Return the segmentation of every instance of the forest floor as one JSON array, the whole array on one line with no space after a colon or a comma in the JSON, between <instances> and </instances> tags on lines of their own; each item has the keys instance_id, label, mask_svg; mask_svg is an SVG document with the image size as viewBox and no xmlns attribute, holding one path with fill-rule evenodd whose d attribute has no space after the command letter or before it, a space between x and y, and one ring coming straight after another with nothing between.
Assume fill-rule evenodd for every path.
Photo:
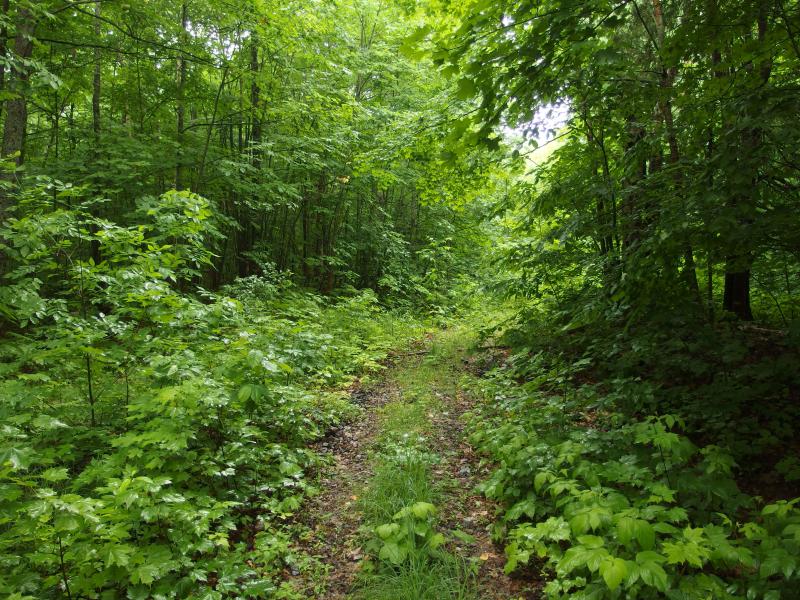
<instances>
[{"instance_id":1,"label":"forest floor","mask_svg":"<svg viewBox=\"0 0 800 600\"><path fill-rule=\"evenodd\" d=\"M517 580L505 575L503 550L490 539L496 506L473 490L489 473L465 437L463 417L475 400L459 385L462 377L474 376L477 360L467 354L473 338L467 327L456 327L432 333L404 352L391 356L380 382L363 388L357 384L352 391L353 400L364 408L361 417L337 430L317 444L317 450L330 458L330 467L319 477L320 494L311 499L300 518L303 530L297 550L308 559L292 581L305 597L326 599L401 600L526 600L540 597L541 582ZM423 501L436 505L435 530L444 534L446 541L433 558L411 559L397 568L375 558L375 527L390 521L399 508Z\"/></svg>"}]
</instances>

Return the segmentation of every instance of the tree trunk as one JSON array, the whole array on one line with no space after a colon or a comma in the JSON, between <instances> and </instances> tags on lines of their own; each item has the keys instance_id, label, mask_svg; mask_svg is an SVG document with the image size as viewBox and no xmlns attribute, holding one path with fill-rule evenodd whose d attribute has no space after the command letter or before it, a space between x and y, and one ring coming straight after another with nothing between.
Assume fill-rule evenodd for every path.
<instances>
[{"instance_id":1,"label":"tree trunk","mask_svg":"<svg viewBox=\"0 0 800 600\"><path fill-rule=\"evenodd\" d=\"M763 141L763 133L759 126L746 128L742 135L742 147L747 150L741 154L744 161L749 161L741 166L749 172L750 185L744 194L735 194L728 206L739 214L739 224L743 231L742 244L737 243L734 251L729 254L726 260L725 282L723 308L745 321L754 320L750 303L750 284L753 256L749 249L750 244L746 237L756 215L755 196L758 183L759 154ZM762 3L758 3L758 39L763 50L767 32L767 7ZM765 58L760 62L757 74L760 89L768 83L771 75L772 67L771 59ZM749 102L749 115L744 116L754 122L753 114L760 110L759 93L755 91L754 96ZM747 70L753 72L753 64L746 65Z\"/></svg>"},{"instance_id":2,"label":"tree trunk","mask_svg":"<svg viewBox=\"0 0 800 600\"><path fill-rule=\"evenodd\" d=\"M19 152L16 160L17 166L24 163L24 146L27 118L27 107L26 88L30 73L30 68L22 62L30 58L32 51L32 37L34 26L33 18L28 9L21 9L17 17L17 32L14 45L15 63L11 70L11 79L9 83L9 91L16 96L7 102L7 116L4 130L3 143L3 156L7 157Z\"/></svg>"},{"instance_id":3,"label":"tree trunk","mask_svg":"<svg viewBox=\"0 0 800 600\"><path fill-rule=\"evenodd\" d=\"M99 139L101 128L101 110L100 106L101 86L101 74L102 60L101 51L98 46L94 51L94 65L92 102L93 130L95 138L95 145L99 144ZM95 2L94 14L95 18L94 23L94 32L95 40L99 43L101 28L100 18L101 14L101 1ZM94 151L97 152L97 147Z\"/></svg>"},{"instance_id":4,"label":"tree trunk","mask_svg":"<svg viewBox=\"0 0 800 600\"><path fill-rule=\"evenodd\" d=\"M92 150L92 157L96 163L100 157L101 110L101 79L102 57L101 51L98 46L94 51L94 67L92 85L92 126L94 138L94 146ZM95 41L99 47L101 32L101 2L96 0L94 8L94 25L93 30ZM99 239L91 239L90 250L93 261L98 265L101 261L101 251ZM92 210L93 216L99 217L103 214L99 212L101 204ZM93 224L89 230L95 235L96 228Z\"/></svg>"},{"instance_id":5,"label":"tree trunk","mask_svg":"<svg viewBox=\"0 0 800 600\"><path fill-rule=\"evenodd\" d=\"M4 25L0 31L0 56L5 56L7 51L7 41L8 33L7 29ZM5 63L0 63L0 92L5 91ZM2 5L2 14L4 18L7 15L9 10L9 0L3 0ZM5 102L4 100L0 100L0 117L2 116L2 112Z\"/></svg>"},{"instance_id":6,"label":"tree trunk","mask_svg":"<svg viewBox=\"0 0 800 600\"><path fill-rule=\"evenodd\" d=\"M260 68L258 57L258 37L255 31L251 34L250 53L250 73L251 77L250 90L250 125L246 134L246 144L255 173L256 184L258 182L261 163L261 125L259 113L260 101L260 90L257 79ZM252 251L255 246L257 230L258 211L244 210L242 219L239 224L246 236L247 251ZM250 258L241 257L240 272L244 269L244 274L250 275L255 271L256 263ZM254 205L259 205L259 198L254 198Z\"/></svg>"},{"instance_id":7,"label":"tree trunk","mask_svg":"<svg viewBox=\"0 0 800 600\"><path fill-rule=\"evenodd\" d=\"M260 88L257 80L260 69L258 57L258 35L254 32L251 39L251 45L250 68L252 80L251 83L251 97L252 127L250 136L250 140L252 155L252 163L257 172L260 167L261 161L261 149L258 147L261 142L262 132L260 114Z\"/></svg>"},{"instance_id":8,"label":"tree trunk","mask_svg":"<svg viewBox=\"0 0 800 600\"><path fill-rule=\"evenodd\" d=\"M184 156L185 142L185 89L187 69L186 59L183 55L179 55L177 67L177 81L176 102L177 124L177 150L175 174L175 190L183 190L185 186L184 180L185 178ZM182 41L185 41L188 25L188 7L186 1L181 4L181 15Z\"/></svg>"},{"instance_id":9,"label":"tree trunk","mask_svg":"<svg viewBox=\"0 0 800 600\"><path fill-rule=\"evenodd\" d=\"M669 162L673 169L673 178L675 182L675 194L680 197L683 187L683 179L681 170L679 169L680 153L674 121L672 104L671 99L673 87L677 74L677 67L668 67L664 64L662 55L660 86L663 96L659 102L660 111L666 129L669 152ZM690 293L697 302L701 301L699 284L697 278L694 254L691 242L687 239L684 244L684 265L682 274ZM658 50L660 55L665 41L665 28L663 10L661 0L652 0L656 24L656 32L658 43Z\"/></svg>"},{"instance_id":10,"label":"tree trunk","mask_svg":"<svg viewBox=\"0 0 800 600\"><path fill-rule=\"evenodd\" d=\"M753 321L753 316L750 303L750 270L736 267L733 259L727 264L725 276L725 282L723 306L725 310L733 313L740 319L744 321Z\"/></svg>"},{"instance_id":11,"label":"tree trunk","mask_svg":"<svg viewBox=\"0 0 800 600\"><path fill-rule=\"evenodd\" d=\"M195 193L200 193L205 171L205 166L211 139L216 122L220 98L225 85L229 69L229 65L226 64L223 70L219 87L218 87L214 102L212 116L208 128L195 181L194 189ZM221 138L223 149L225 140L224 132L221 132Z\"/></svg>"},{"instance_id":12,"label":"tree trunk","mask_svg":"<svg viewBox=\"0 0 800 600\"><path fill-rule=\"evenodd\" d=\"M626 164L624 181L625 195L621 203L620 211L625 223L623 229L621 248L627 253L637 247L641 240L644 224L642 217L643 209L641 196L636 189L639 184L647 175L647 163L641 152L640 143L645 139L645 131L636 121L634 116L630 115L627 120L627 137L625 149Z\"/></svg>"},{"instance_id":13,"label":"tree trunk","mask_svg":"<svg viewBox=\"0 0 800 600\"><path fill-rule=\"evenodd\" d=\"M27 86L30 75L30 68L26 63L31 55L33 46L32 39L35 27L35 22L29 10L24 8L19 10L17 17L16 34L14 44L14 60L11 71L8 89L15 96L7 102L2 148L2 158L14 157L14 162L17 167L21 167L24 162L24 147L27 123ZM5 219L8 206L8 195L6 190L0 190L0 223ZM10 173L2 172L0 176L7 181L16 181L16 173Z\"/></svg>"},{"instance_id":14,"label":"tree trunk","mask_svg":"<svg viewBox=\"0 0 800 600\"><path fill-rule=\"evenodd\" d=\"M302 213L302 267L304 283L307 285L310 283L312 275L311 270L311 266L308 262L311 254L310 248L311 242L311 232L310 209L309 205L310 201L310 193L304 191L301 209Z\"/></svg>"}]
</instances>

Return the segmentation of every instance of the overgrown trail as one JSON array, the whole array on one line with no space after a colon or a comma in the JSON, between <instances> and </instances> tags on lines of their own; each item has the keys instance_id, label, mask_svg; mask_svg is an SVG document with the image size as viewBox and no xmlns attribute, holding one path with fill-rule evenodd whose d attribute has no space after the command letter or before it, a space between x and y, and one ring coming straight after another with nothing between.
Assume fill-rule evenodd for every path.
<instances>
[{"instance_id":1,"label":"overgrown trail","mask_svg":"<svg viewBox=\"0 0 800 600\"><path fill-rule=\"evenodd\" d=\"M332 465L320 482L321 493L310 502L302 520L308 529L301 543L303 554L314 557L295 581L307 597L337 599L445 600L449 599L500 600L539 598L536 583L512 579L504 574L502 550L493 545L490 533L495 507L473 490L487 472L466 440L462 416L472 407L472 398L460 387L461 378L471 376L472 361L466 354L472 336L467 328L458 327L433 333L412 348L392 358L379 384L353 391L353 397L365 410L359 419L343 427L319 444L318 450L331 454ZM418 507L422 518L397 516L407 507ZM403 532L407 522L420 533L408 535ZM431 504L437 508L429 517L423 509Z\"/></svg>"}]
</instances>

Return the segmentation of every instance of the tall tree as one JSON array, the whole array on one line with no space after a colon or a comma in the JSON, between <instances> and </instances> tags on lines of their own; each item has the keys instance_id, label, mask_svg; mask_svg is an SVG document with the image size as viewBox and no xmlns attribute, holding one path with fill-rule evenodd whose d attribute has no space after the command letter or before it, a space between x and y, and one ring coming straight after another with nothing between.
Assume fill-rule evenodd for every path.
<instances>
[{"instance_id":1,"label":"tall tree","mask_svg":"<svg viewBox=\"0 0 800 600\"><path fill-rule=\"evenodd\" d=\"M20 6L14 19L16 31L14 37L13 52L10 58L11 65L9 82L7 87L10 97L6 104L6 114L3 134L2 157L14 156L17 166L21 166L24 161L24 148L27 129L28 103L28 91L27 87L31 72L29 61L33 50L34 34L36 23L31 9L25 6Z\"/></svg>"},{"instance_id":2,"label":"tall tree","mask_svg":"<svg viewBox=\"0 0 800 600\"><path fill-rule=\"evenodd\" d=\"M792 69L798 66L791 17L776 27L784 3L735 0L697 4L674 0L616 3L605 0L521 3L508 0L487 5L477 0L464 3L457 21L441 19L443 39L437 57L449 72L462 72L458 92L465 98L477 96L472 115L454 130L466 143L478 140L495 145L503 124L534 131L537 110L557 102L572 107L569 129L562 137L561 162L553 162L540 173L550 183L539 188L547 206L559 206L569 220L561 234L596 240L600 258L585 256L591 272L600 271L611 299L625 297L634 305L668 303L694 313L701 305L695 258L698 249L706 255L706 280L713 299L715 260L725 260L725 289L719 300L724 310L741 320L751 320L752 272L776 247L789 248L795 238L779 220L796 195L793 176L779 184L774 178L794 160L793 133L774 134L798 110L788 99L797 81ZM616 259L608 235L609 223L624 232L623 257L617 280L606 277ZM573 178L579 164L587 179L574 181L571 192L558 182ZM618 189L622 204L615 224L612 191ZM705 314L714 314L709 300Z\"/></svg>"},{"instance_id":3,"label":"tall tree","mask_svg":"<svg viewBox=\"0 0 800 600\"><path fill-rule=\"evenodd\" d=\"M176 75L176 112L177 148L174 187L178 190L184 189L186 165L185 148L186 142L185 121L186 101L185 97L187 73L187 61L181 49L178 53ZM188 7L188 1L183 1L180 7L180 38L183 47L188 37L188 26L189 22Z\"/></svg>"}]
</instances>

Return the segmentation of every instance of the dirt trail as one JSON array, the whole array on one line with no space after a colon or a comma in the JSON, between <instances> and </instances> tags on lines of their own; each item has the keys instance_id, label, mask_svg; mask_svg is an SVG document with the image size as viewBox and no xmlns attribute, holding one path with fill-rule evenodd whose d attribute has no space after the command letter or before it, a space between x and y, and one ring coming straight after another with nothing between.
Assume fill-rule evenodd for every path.
<instances>
[{"instance_id":1,"label":"dirt trail","mask_svg":"<svg viewBox=\"0 0 800 600\"><path fill-rule=\"evenodd\" d=\"M462 530L476 538L474 545L461 544L456 551L463 556L476 556L481 561L477 579L478 587L478 597L482 600L530 600L540 598L540 582L529 582L511 578L504 573L505 560L502 546L495 545L490 537L496 507L493 502L474 492L475 487L489 476L488 465L480 466L480 458L466 441L460 417L472 407L472 399L458 389L454 397L446 397L445 401L450 410L434 417L441 453L445 458L436 476L449 479L455 484L453 489L448 491L441 513L445 528Z\"/></svg>"},{"instance_id":2,"label":"dirt trail","mask_svg":"<svg viewBox=\"0 0 800 600\"><path fill-rule=\"evenodd\" d=\"M364 409L363 415L356 421L340 428L316 445L316 450L331 455L333 463L319 482L321 493L313 498L306 507L302 520L309 529L309 535L301 543L300 551L320 561L321 571L303 574L296 582L309 598L321 598L335 600L347 598L364 557L360 545L360 515L357 509L357 500L371 475L369 452L378 431L377 410L399 395L398 389L384 383L368 391L357 388L354 392L354 398Z\"/></svg>"},{"instance_id":3,"label":"dirt trail","mask_svg":"<svg viewBox=\"0 0 800 600\"><path fill-rule=\"evenodd\" d=\"M415 351L397 357L388 368L381 384L367 390L355 389L353 397L365 410L357 421L342 427L318 444L316 449L331 456L332 464L319 482L321 493L308 502L300 520L309 530L300 543L299 551L318 560L318 569L306 569L293 580L306 597L330 600L349 599L365 556L361 546L363 535L358 531L362 521L358 508L358 499L372 475L373 464L370 454L380 430L380 409L390 403L407 401L406 396L412 394L392 374L402 368L407 378L427 360L425 352ZM472 560L478 565L476 597L482 600L526 600L538 598L541 583L512 579L503 572L504 561L503 550L492 542L490 532L495 512L494 504L473 491L476 485L488 475L488 467L480 467L480 459L467 442L461 416L472 407L473 399L459 388L458 381L470 364L450 355L439 367L438 377L448 382L446 386L430 384L429 391L438 401L439 409L428 413L432 428L430 439L431 449L442 458L432 471L435 482L442 490L438 526L441 531L459 530L473 537L469 542L453 539L446 546L452 554Z\"/></svg>"}]
</instances>

